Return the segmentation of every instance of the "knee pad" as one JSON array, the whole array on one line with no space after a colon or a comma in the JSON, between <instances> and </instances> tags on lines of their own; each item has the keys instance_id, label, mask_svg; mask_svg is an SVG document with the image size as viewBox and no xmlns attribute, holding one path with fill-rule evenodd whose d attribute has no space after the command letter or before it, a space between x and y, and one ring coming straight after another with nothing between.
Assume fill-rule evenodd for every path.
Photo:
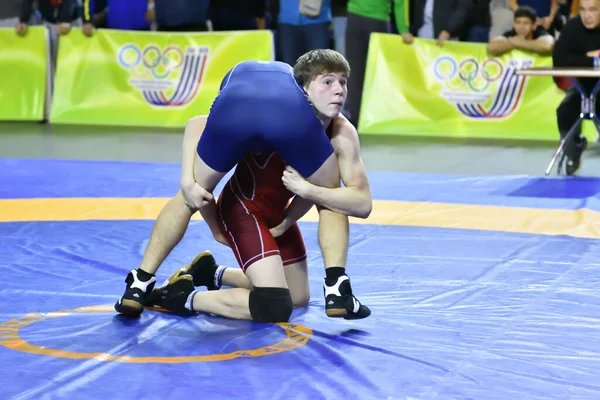
<instances>
[{"instance_id":1,"label":"knee pad","mask_svg":"<svg viewBox=\"0 0 600 400\"><path fill-rule=\"evenodd\" d=\"M249 303L250 313L254 321L266 323L287 322L292 314L293 306L292 300L289 289L284 288L256 287L250 292Z\"/></svg>"}]
</instances>

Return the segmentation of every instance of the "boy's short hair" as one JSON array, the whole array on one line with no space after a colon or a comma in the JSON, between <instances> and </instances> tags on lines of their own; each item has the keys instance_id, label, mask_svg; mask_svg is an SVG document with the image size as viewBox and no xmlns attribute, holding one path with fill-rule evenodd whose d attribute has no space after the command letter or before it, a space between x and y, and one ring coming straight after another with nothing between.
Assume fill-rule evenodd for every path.
<instances>
[{"instance_id":1,"label":"boy's short hair","mask_svg":"<svg viewBox=\"0 0 600 400\"><path fill-rule=\"evenodd\" d=\"M514 15L514 19L516 19L521 17L525 17L529 18L535 25L535 23L537 19L537 15L536 11L532 8L528 6L523 6L518 8Z\"/></svg>"},{"instance_id":2,"label":"boy's short hair","mask_svg":"<svg viewBox=\"0 0 600 400\"><path fill-rule=\"evenodd\" d=\"M305 86L311 82L319 75L326 73L344 73L348 78L350 75L350 67L348 61L339 53L333 50L327 49L311 50L300 57L299 57L294 67L294 76L300 85Z\"/></svg>"}]
</instances>

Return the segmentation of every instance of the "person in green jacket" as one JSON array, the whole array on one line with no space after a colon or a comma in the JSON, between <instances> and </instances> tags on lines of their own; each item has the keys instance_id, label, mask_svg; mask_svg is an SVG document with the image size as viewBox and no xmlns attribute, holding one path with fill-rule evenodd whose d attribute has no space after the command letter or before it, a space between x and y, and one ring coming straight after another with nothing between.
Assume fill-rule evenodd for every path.
<instances>
[{"instance_id":1,"label":"person in green jacket","mask_svg":"<svg viewBox=\"0 0 600 400\"><path fill-rule=\"evenodd\" d=\"M397 31L402 35L404 43L411 43L414 37L409 33L408 10L409 0L348 0L348 18L346 34L346 53L352 72L352 77L348 83L348 101L349 120L358 127L358 120L368 52L370 35L375 32L389 33L392 10L392 2Z\"/></svg>"}]
</instances>

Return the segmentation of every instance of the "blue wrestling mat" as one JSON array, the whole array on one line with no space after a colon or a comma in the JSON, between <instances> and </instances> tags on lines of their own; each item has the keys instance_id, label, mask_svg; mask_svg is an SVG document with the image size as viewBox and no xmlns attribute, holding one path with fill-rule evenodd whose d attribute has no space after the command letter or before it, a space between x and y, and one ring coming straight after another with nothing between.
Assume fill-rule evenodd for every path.
<instances>
[{"instance_id":1,"label":"blue wrestling mat","mask_svg":"<svg viewBox=\"0 0 600 400\"><path fill-rule=\"evenodd\" d=\"M178 189L179 165L164 164L0 159L0 256L0 360L0 399L106 398L175 399L197 398L292 399L600 399L600 253L597 239L600 235L600 179L429 175L370 172L375 205L369 220L352 220L348 268L356 296L372 309L372 317L357 322L326 318L322 286L324 272L318 244L316 216L309 213L301 223L309 255L311 301L308 307L295 310L289 324L262 324L204 315L184 317L149 309L134 321L117 315L111 307L123 291L126 272L138 266L159 210ZM159 283L202 251L210 248L220 265L237 266L232 251L214 241L203 221L193 219L185 237L158 272Z\"/></svg>"}]
</instances>

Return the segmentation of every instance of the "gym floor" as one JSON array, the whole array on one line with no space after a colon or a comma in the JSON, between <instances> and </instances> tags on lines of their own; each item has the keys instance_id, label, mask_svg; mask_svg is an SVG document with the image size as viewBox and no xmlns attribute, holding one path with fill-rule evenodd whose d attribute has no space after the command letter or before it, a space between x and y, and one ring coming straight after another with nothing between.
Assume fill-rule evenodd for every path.
<instances>
[{"instance_id":1,"label":"gym floor","mask_svg":"<svg viewBox=\"0 0 600 400\"><path fill-rule=\"evenodd\" d=\"M149 308L136 321L116 315L112 307L121 294L127 272L138 265L160 208L177 191L182 130L92 127L7 123L0 125L0 272L0 357L5 363L0 375L0 398L184 398L204 392L214 398L241 398L460 399L596 399L600 397L597 370L599 361L600 298L598 294L600 259L596 240L600 236L599 159L595 145L586 151L580 177L544 177L544 171L558 143L500 142L372 136L361 137L363 159L368 170L374 199L374 213L366 220L352 220L347 270L358 298L372 309L372 317L357 322L326 318L322 293L323 267L317 240L317 216L313 209L300 223L308 247L311 301L308 307L296 309L289 324L261 324L206 315L183 317ZM195 216L186 235L158 272L159 282L209 248L221 265L236 266L231 250L213 241L204 223Z\"/></svg>"}]
</instances>

